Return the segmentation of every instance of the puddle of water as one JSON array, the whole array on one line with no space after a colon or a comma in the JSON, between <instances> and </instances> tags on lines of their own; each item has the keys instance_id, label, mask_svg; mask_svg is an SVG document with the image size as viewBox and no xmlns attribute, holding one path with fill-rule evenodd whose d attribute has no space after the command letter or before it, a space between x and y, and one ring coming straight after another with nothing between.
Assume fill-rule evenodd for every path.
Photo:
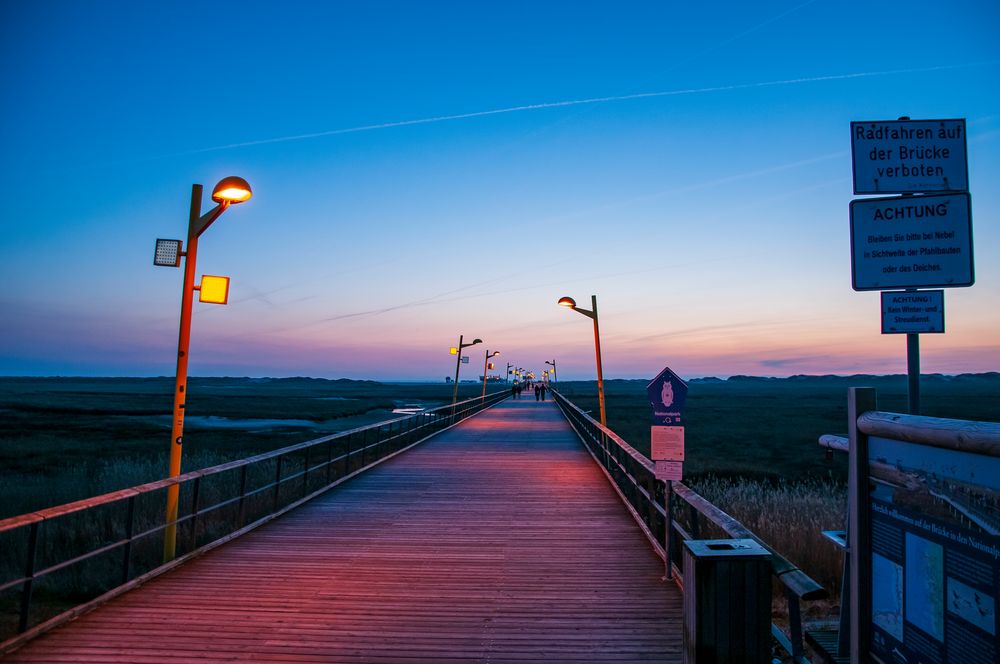
<instances>
[{"instance_id":1,"label":"puddle of water","mask_svg":"<svg viewBox=\"0 0 1000 664\"><path fill-rule=\"evenodd\" d=\"M420 413L432 408L444 405L438 402L427 402L415 400L406 402L398 401L395 402L395 407L392 411L393 414L406 414L411 415Z\"/></svg>"}]
</instances>

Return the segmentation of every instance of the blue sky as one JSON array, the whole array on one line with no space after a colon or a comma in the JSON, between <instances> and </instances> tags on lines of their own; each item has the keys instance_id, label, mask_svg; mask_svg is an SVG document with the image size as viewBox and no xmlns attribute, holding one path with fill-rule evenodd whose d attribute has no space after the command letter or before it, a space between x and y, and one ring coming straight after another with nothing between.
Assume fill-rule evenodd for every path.
<instances>
[{"instance_id":1,"label":"blue sky","mask_svg":"<svg viewBox=\"0 0 1000 664\"><path fill-rule=\"evenodd\" d=\"M190 371L197 375L291 375L442 379L454 367L446 349L462 334L480 337L505 360L536 369L556 357L564 378L593 376L590 321L554 305L559 296L599 297L606 376L649 377L667 363L683 375L904 372L903 337L880 334L878 294L851 290L848 204L852 196L849 122L866 119L967 117L977 284L946 292L947 334L922 337L924 371L952 372L1000 370L1000 231L997 226L1000 170L1000 8L991 2L926 3L774 2L694 6L687 3L265 3L33 2L10 0L0 5L0 224L0 302L8 315L0 333L0 374L172 375L181 273L150 264L155 237L183 237L191 185L240 174L254 186L254 199L227 212L201 239L197 272L232 276L229 306L196 305Z\"/></svg>"}]
</instances>

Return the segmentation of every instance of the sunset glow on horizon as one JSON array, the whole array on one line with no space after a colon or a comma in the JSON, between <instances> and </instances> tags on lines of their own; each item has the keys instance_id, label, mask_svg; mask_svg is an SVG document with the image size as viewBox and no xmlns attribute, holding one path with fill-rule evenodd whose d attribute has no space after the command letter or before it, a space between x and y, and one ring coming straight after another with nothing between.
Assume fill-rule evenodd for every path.
<instances>
[{"instance_id":1,"label":"sunset glow on horizon","mask_svg":"<svg viewBox=\"0 0 1000 664\"><path fill-rule=\"evenodd\" d=\"M653 4L507 4L500 6L251 2L221 28L209 21L223 6L197 4L202 39L192 38L189 11L173 4L12 2L0 7L0 75L6 92L0 127L0 218L2 223L0 375L168 376L174 374L182 270L152 265L156 238L185 239L192 183L211 188L225 176L238 175L251 185L199 241L198 274L230 276L227 307L194 303L190 375L276 376L441 381L453 374L459 334L485 342L464 350L463 380L481 375L486 349L539 374L554 357L561 380L594 379L593 323L556 304L565 295L587 308L598 297L605 378L649 378L668 363L681 376L906 373L905 335L881 335L879 293L852 291L848 205L852 198L851 120L966 118L976 285L945 289L945 333L920 336L923 373L1000 371L1000 45L995 38L1000 12L995 2L962 2L942 13L938 5L799 2L732 3L725 10ZM238 87L219 87L218 72L235 61L248 76ZM915 48L910 35L931 29L934 46Z\"/></svg>"}]
</instances>

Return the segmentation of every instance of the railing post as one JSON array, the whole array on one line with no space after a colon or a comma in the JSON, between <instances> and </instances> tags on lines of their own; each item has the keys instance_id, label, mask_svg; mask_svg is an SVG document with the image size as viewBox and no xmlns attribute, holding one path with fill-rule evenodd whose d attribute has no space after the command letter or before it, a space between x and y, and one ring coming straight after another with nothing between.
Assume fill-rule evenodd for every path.
<instances>
[{"instance_id":1,"label":"railing post","mask_svg":"<svg viewBox=\"0 0 1000 664\"><path fill-rule=\"evenodd\" d=\"M197 530L199 509L200 487L202 477L198 476L194 478L192 494L191 522L190 551L197 549Z\"/></svg>"},{"instance_id":2,"label":"railing post","mask_svg":"<svg viewBox=\"0 0 1000 664\"><path fill-rule=\"evenodd\" d=\"M696 507L688 502L690 521L690 534L693 539L700 539L699 513Z\"/></svg>"},{"instance_id":3,"label":"railing post","mask_svg":"<svg viewBox=\"0 0 1000 664\"><path fill-rule=\"evenodd\" d=\"M276 460L276 468L275 485L273 499L273 505L272 514L278 510L280 489L282 464L283 456L279 455Z\"/></svg>"},{"instance_id":4,"label":"railing post","mask_svg":"<svg viewBox=\"0 0 1000 664\"><path fill-rule=\"evenodd\" d=\"M665 511L664 526L664 542L666 558L666 579L672 579L673 575L672 571L673 561L676 557L676 547L673 526L672 512L673 510L673 500L672 481L667 479L664 483L664 507Z\"/></svg>"},{"instance_id":5,"label":"railing post","mask_svg":"<svg viewBox=\"0 0 1000 664\"><path fill-rule=\"evenodd\" d=\"M643 487L647 494L648 498L646 506L646 515L647 525L649 529L655 536L657 532L656 487L656 478L647 473L643 481Z\"/></svg>"},{"instance_id":6,"label":"railing post","mask_svg":"<svg viewBox=\"0 0 1000 664\"><path fill-rule=\"evenodd\" d=\"M241 466L240 483L240 496L238 504L238 528L242 528L245 521L245 500L248 465Z\"/></svg>"},{"instance_id":7,"label":"railing post","mask_svg":"<svg viewBox=\"0 0 1000 664\"><path fill-rule=\"evenodd\" d=\"M27 557L25 569L25 575L26 579L22 586L22 592L18 632L23 632L28 629L29 617L32 595L35 568L38 534L41 521L36 521L31 524L29 534Z\"/></svg>"},{"instance_id":8,"label":"railing post","mask_svg":"<svg viewBox=\"0 0 1000 664\"><path fill-rule=\"evenodd\" d=\"M791 589L785 586L785 593L787 601L789 620L789 633L792 649L792 654L793 658L797 663L804 654L802 627L800 605L798 597Z\"/></svg>"},{"instance_id":9,"label":"railing post","mask_svg":"<svg viewBox=\"0 0 1000 664\"><path fill-rule=\"evenodd\" d=\"M334 439L328 440L327 449L326 478L326 483L328 486L331 482L332 474L332 465L333 455Z\"/></svg>"},{"instance_id":10,"label":"railing post","mask_svg":"<svg viewBox=\"0 0 1000 664\"><path fill-rule=\"evenodd\" d=\"M303 494L303 498L308 492L308 475L310 458L310 452L311 446L307 446L304 451L304 459L303 482L302 488Z\"/></svg>"},{"instance_id":11,"label":"railing post","mask_svg":"<svg viewBox=\"0 0 1000 664\"><path fill-rule=\"evenodd\" d=\"M352 433L345 437L345 447L343 456L344 460L344 468L343 477L351 473L351 460L353 453L353 448L352 441L354 434Z\"/></svg>"},{"instance_id":12,"label":"railing post","mask_svg":"<svg viewBox=\"0 0 1000 664\"><path fill-rule=\"evenodd\" d=\"M134 533L134 524L136 495L131 495L127 501L125 537L126 541L123 552L122 571L121 583L124 584L128 582L130 573L130 562L132 546L132 540Z\"/></svg>"}]
</instances>

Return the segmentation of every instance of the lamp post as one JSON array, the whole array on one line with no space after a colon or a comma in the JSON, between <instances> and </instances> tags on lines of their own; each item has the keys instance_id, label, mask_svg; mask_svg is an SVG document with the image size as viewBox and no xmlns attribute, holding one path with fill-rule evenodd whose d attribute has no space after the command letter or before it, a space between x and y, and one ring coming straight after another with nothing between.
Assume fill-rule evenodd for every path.
<instances>
[{"instance_id":1,"label":"lamp post","mask_svg":"<svg viewBox=\"0 0 1000 664\"><path fill-rule=\"evenodd\" d=\"M181 467L191 320L194 289L202 292L199 300L225 304L228 293L228 278L206 277L202 285L195 286L196 262L199 236L231 205L244 202L252 197L252 192L248 183L240 177L230 176L220 181L213 190L211 199L218 204L205 214L201 215L202 185L194 183L192 190L186 252L180 251L180 242L158 240L155 264L164 266L170 263L161 262L163 249L170 246L161 243L177 243L172 246L177 267L182 256L185 260L178 344L170 454L169 477L180 476ZM168 562L175 557L176 545L176 523L178 512L179 484L173 484L167 488L166 523L164 542L164 561ZM222 291L221 295L206 297L210 278ZM225 278L224 286L217 281Z\"/></svg>"},{"instance_id":2,"label":"lamp post","mask_svg":"<svg viewBox=\"0 0 1000 664\"><path fill-rule=\"evenodd\" d=\"M595 343L598 389L599 402L601 422L602 426L607 426L606 415L605 397L603 379L599 331L597 303L596 295L592 295L592 310L588 310L578 307L574 299L570 297L563 297L558 300L559 305L572 309L577 312L590 318L593 320Z\"/></svg>"},{"instance_id":3,"label":"lamp post","mask_svg":"<svg viewBox=\"0 0 1000 664\"><path fill-rule=\"evenodd\" d=\"M487 383L487 377L489 361L490 358L500 355L500 351L496 351L491 354L487 348L484 364L483 386L482 393L482 400L485 400Z\"/></svg>"},{"instance_id":4,"label":"lamp post","mask_svg":"<svg viewBox=\"0 0 1000 664\"><path fill-rule=\"evenodd\" d=\"M510 363L507 363L506 366L505 380L505 384L509 381L509 377L511 373L511 369L514 365Z\"/></svg>"},{"instance_id":5,"label":"lamp post","mask_svg":"<svg viewBox=\"0 0 1000 664\"><path fill-rule=\"evenodd\" d=\"M557 383L556 361L554 359L551 361L545 361L545 364L551 365L552 367L551 373L553 378L553 383Z\"/></svg>"},{"instance_id":6,"label":"lamp post","mask_svg":"<svg viewBox=\"0 0 1000 664\"><path fill-rule=\"evenodd\" d=\"M459 346L452 348L452 352L457 353L456 363L455 382L453 394L453 405L457 403L459 378L459 374L462 357L462 350L467 347L482 343L482 339L476 338L470 343L463 343L464 335L460 335Z\"/></svg>"}]
</instances>

